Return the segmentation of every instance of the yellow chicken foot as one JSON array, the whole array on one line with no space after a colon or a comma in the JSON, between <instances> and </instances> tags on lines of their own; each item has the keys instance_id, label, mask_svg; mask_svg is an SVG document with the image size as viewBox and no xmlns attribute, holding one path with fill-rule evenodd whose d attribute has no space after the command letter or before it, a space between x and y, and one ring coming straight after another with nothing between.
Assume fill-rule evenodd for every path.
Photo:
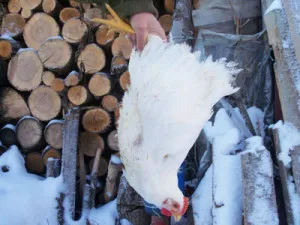
<instances>
[{"instance_id":1,"label":"yellow chicken foot","mask_svg":"<svg viewBox=\"0 0 300 225\"><path fill-rule=\"evenodd\" d=\"M125 32L129 33L134 34L135 32L131 26L123 21L116 13L107 3L106 6L106 7L109 12L111 15L113 19L107 20L106 19L94 18L91 20L94 22L96 22L107 25L108 26L114 30L118 32Z\"/></svg>"}]
</instances>

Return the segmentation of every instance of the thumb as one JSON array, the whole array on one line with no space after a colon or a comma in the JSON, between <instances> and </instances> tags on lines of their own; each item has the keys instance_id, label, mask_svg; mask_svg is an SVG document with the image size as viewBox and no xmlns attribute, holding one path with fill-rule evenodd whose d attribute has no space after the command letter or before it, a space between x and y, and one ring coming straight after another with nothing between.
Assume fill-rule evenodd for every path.
<instances>
[{"instance_id":1,"label":"thumb","mask_svg":"<svg viewBox=\"0 0 300 225\"><path fill-rule=\"evenodd\" d=\"M144 29L137 29L136 32L136 44L137 50L142 51L146 43L147 38L148 34L148 32L146 28Z\"/></svg>"}]
</instances>

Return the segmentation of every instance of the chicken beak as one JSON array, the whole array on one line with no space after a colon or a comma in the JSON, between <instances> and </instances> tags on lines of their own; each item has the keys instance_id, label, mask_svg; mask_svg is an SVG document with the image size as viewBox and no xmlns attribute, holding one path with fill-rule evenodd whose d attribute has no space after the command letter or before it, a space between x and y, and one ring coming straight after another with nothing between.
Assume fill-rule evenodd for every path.
<instances>
[{"instance_id":1,"label":"chicken beak","mask_svg":"<svg viewBox=\"0 0 300 225\"><path fill-rule=\"evenodd\" d=\"M181 215L177 214L172 215L174 216L175 222L177 222L181 219Z\"/></svg>"}]
</instances>

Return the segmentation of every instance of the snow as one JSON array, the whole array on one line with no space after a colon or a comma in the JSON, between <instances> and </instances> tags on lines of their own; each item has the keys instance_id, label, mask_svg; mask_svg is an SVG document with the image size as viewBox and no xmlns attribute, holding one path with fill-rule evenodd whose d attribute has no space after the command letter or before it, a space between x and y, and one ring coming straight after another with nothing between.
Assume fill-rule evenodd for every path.
<instances>
[{"instance_id":1,"label":"snow","mask_svg":"<svg viewBox=\"0 0 300 225\"><path fill-rule=\"evenodd\" d=\"M132 224L128 221L129 220L124 219L123 219L120 221L121 225L134 225Z\"/></svg>"},{"instance_id":2,"label":"snow","mask_svg":"<svg viewBox=\"0 0 300 225\"><path fill-rule=\"evenodd\" d=\"M103 206L97 209L94 208L91 210L88 218L92 225L115 225L115 222L118 216L117 209L117 200L114 200Z\"/></svg>"},{"instance_id":3,"label":"snow","mask_svg":"<svg viewBox=\"0 0 300 225\"><path fill-rule=\"evenodd\" d=\"M269 7L264 14L265 15L272 11L276 9L282 9L282 4L281 0L274 0L270 6Z\"/></svg>"},{"instance_id":4,"label":"snow","mask_svg":"<svg viewBox=\"0 0 300 225\"><path fill-rule=\"evenodd\" d=\"M289 176L288 187L288 191L290 195L291 199L291 207L293 211L294 219L295 224L300 224L300 196L297 194L296 189L294 182L292 182L293 180L292 176Z\"/></svg>"},{"instance_id":5,"label":"snow","mask_svg":"<svg viewBox=\"0 0 300 225\"><path fill-rule=\"evenodd\" d=\"M112 155L110 160L111 160L112 163L117 164L122 164L122 163L119 157L118 157L114 155Z\"/></svg>"},{"instance_id":6,"label":"snow","mask_svg":"<svg viewBox=\"0 0 300 225\"><path fill-rule=\"evenodd\" d=\"M212 165L207 171L205 175L200 184L199 184L192 197L193 212L194 216L195 224L200 225L211 225L212 223L212 204L213 206L212 197Z\"/></svg>"},{"instance_id":7,"label":"snow","mask_svg":"<svg viewBox=\"0 0 300 225\"><path fill-rule=\"evenodd\" d=\"M11 40L9 41L14 41L14 39L6 33L6 34L1 35L0 39L1 38L2 39Z\"/></svg>"},{"instance_id":8,"label":"snow","mask_svg":"<svg viewBox=\"0 0 300 225\"><path fill-rule=\"evenodd\" d=\"M55 119L50 121L49 122L46 126L46 128L51 125L55 123L59 123L63 124L64 122L64 120L59 120Z\"/></svg>"},{"instance_id":9,"label":"snow","mask_svg":"<svg viewBox=\"0 0 300 225\"><path fill-rule=\"evenodd\" d=\"M14 125L10 124L7 124L0 129L10 129L14 131L16 130L16 127Z\"/></svg>"},{"instance_id":10,"label":"snow","mask_svg":"<svg viewBox=\"0 0 300 225\"><path fill-rule=\"evenodd\" d=\"M17 53L18 54L19 54L25 51L32 51L36 52L36 50L32 48L20 48Z\"/></svg>"},{"instance_id":11,"label":"snow","mask_svg":"<svg viewBox=\"0 0 300 225\"><path fill-rule=\"evenodd\" d=\"M287 168L291 168L291 158L289 152L293 150L294 147L300 145L300 131L291 124L289 123L283 123L282 121L278 121L275 125L269 126L273 129L278 129L279 139L280 139L281 151L279 154L278 159L282 161Z\"/></svg>"}]
</instances>

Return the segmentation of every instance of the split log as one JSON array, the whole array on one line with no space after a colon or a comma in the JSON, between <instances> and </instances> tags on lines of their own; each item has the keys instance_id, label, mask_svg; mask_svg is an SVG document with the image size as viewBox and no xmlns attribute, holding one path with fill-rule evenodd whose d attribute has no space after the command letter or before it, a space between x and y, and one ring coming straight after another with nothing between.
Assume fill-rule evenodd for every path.
<instances>
[{"instance_id":1,"label":"split log","mask_svg":"<svg viewBox=\"0 0 300 225\"><path fill-rule=\"evenodd\" d=\"M45 166L43 161L39 152L29 152L25 157L25 165L27 170L32 173L39 174L43 174L45 171Z\"/></svg>"},{"instance_id":2,"label":"split log","mask_svg":"<svg viewBox=\"0 0 300 225\"><path fill-rule=\"evenodd\" d=\"M61 73L65 71L70 67L72 55L72 49L70 45L64 40L60 37L51 37L41 44L38 50L38 53L41 60L45 68L56 72Z\"/></svg>"},{"instance_id":3,"label":"split log","mask_svg":"<svg viewBox=\"0 0 300 225\"><path fill-rule=\"evenodd\" d=\"M61 149L62 147L62 143L63 135L62 131L64 122L63 120L53 120L49 122L45 128L44 133L45 141L52 147L56 149Z\"/></svg>"},{"instance_id":4,"label":"split log","mask_svg":"<svg viewBox=\"0 0 300 225\"><path fill-rule=\"evenodd\" d=\"M75 204L76 182L76 174L77 158L78 136L79 125L80 115L80 109L76 107L72 108L67 112L63 128L63 139L62 162L62 172L63 182L66 187L66 195L69 205L69 211L73 220L75 213Z\"/></svg>"},{"instance_id":5,"label":"split log","mask_svg":"<svg viewBox=\"0 0 300 225\"><path fill-rule=\"evenodd\" d=\"M47 162L46 171L46 177L54 177L54 178L59 176L60 174L60 161L59 159L49 158Z\"/></svg>"},{"instance_id":6,"label":"split log","mask_svg":"<svg viewBox=\"0 0 300 225\"><path fill-rule=\"evenodd\" d=\"M111 122L111 119L109 114L104 110L100 108L95 108L97 109L91 109L86 111L83 116L82 120L82 124L85 130L95 133L104 132L109 126Z\"/></svg>"},{"instance_id":7,"label":"split log","mask_svg":"<svg viewBox=\"0 0 300 225\"><path fill-rule=\"evenodd\" d=\"M101 157L99 162L98 165L98 169L96 170L97 176L101 177L107 174L108 169L108 165L109 165L106 159L102 157ZM93 168L93 165L95 160L93 159L92 159L89 164L90 169L92 172Z\"/></svg>"},{"instance_id":8,"label":"split log","mask_svg":"<svg viewBox=\"0 0 300 225\"><path fill-rule=\"evenodd\" d=\"M1 35L6 34L10 36L11 37L17 37L21 35L22 34L25 27L25 20L21 15L13 13L8 13L3 17L1 27Z\"/></svg>"},{"instance_id":9,"label":"split log","mask_svg":"<svg viewBox=\"0 0 300 225\"><path fill-rule=\"evenodd\" d=\"M59 93L64 91L65 89L65 87L64 80L60 78L55 78L51 84L50 88L51 86L51 90L52 89L57 92Z\"/></svg>"},{"instance_id":10,"label":"split log","mask_svg":"<svg viewBox=\"0 0 300 225\"><path fill-rule=\"evenodd\" d=\"M60 11L62 7L61 6L58 2L57 0L43 0L42 7L43 11L48 14L52 16L58 15L58 14Z\"/></svg>"},{"instance_id":11,"label":"split log","mask_svg":"<svg viewBox=\"0 0 300 225\"><path fill-rule=\"evenodd\" d=\"M102 26L99 26L95 34L95 41L101 46L105 48L107 48L111 47L111 45L116 36L116 32L113 31L109 32L108 33L109 29L108 26L104 25L100 25Z\"/></svg>"},{"instance_id":12,"label":"split log","mask_svg":"<svg viewBox=\"0 0 300 225\"><path fill-rule=\"evenodd\" d=\"M80 53L78 58L77 63L78 68L82 68L81 64L83 64L84 68L84 72L88 74L92 74L97 72L104 68L105 64L106 64L106 60L104 52L100 47L95 44L89 44L84 47L84 48Z\"/></svg>"},{"instance_id":13,"label":"split log","mask_svg":"<svg viewBox=\"0 0 300 225\"><path fill-rule=\"evenodd\" d=\"M21 12L21 16L25 19L29 19L32 15L33 14L32 10L31 10L27 8L23 8Z\"/></svg>"},{"instance_id":14,"label":"split log","mask_svg":"<svg viewBox=\"0 0 300 225\"><path fill-rule=\"evenodd\" d=\"M9 37L1 36L0 39L0 57L4 59L10 59L14 53L15 54L16 54L20 47L19 43L17 42L13 39Z\"/></svg>"},{"instance_id":15,"label":"split log","mask_svg":"<svg viewBox=\"0 0 300 225\"><path fill-rule=\"evenodd\" d=\"M167 35L171 29L172 23L172 15L166 14L159 17L159 22L164 30Z\"/></svg>"},{"instance_id":16,"label":"split log","mask_svg":"<svg viewBox=\"0 0 300 225\"><path fill-rule=\"evenodd\" d=\"M62 31L62 35L64 39L68 42L72 44L78 44L83 38L86 34L88 30L88 28L86 24L81 20L77 18L72 18L68 20L67 20L63 26Z\"/></svg>"},{"instance_id":17,"label":"split log","mask_svg":"<svg viewBox=\"0 0 300 225\"><path fill-rule=\"evenodd\" d=\"M61 159L61 152L58 150L48 145L42 152L41 156L43 161L46 167L48 159L50 158L57 159Z\"/></svg>"},{"instance_id":18,"label":"split log","mask_svg":"<svg viewBox=\"0 0 300 225\"><path fill-rule=\"evenodd\" d=\"M59 18L62 23L66 23L69 20L73 18L78 18L80 17L80 13L79 12L76 8L68 7L66 8L64 8L60 11Z\"/></svg>"},{"instance_id":19,"label":"split log","mask_svg":"<svg viewBox=\"0 0 300 225\"><path fill-rule=\"evenodd\" d=\"M130 86L130 73L127 71L123 73L120 77L119 82L122 89L122 90L127 91L129 86Z\"/></svg>"},{"instance_id":20,"label":"split log","mask_svg":"<svg viewBox=\"0 0 300 225\"><path fill-rule=\"evenodd\" d=\"M112 155L108 166L108 172L106 180L105 188L104 193L104 198L105 202L108 202L112 200L117 196L119 184L120 182L120 178L122 174L121 165L121 161L117 155Z\"/></svg>"},{"instance_id":21,"label":"split log","mask_svg":"<svg viewBox=\"0 0 300 225\"><path fill-rule=\"evenodd\" d=\"M272 160L270 154L267 150L263 145L262 137L255 136L247 139L245 152L242 153L241 162L242 160L243 199L244 225L263 224L279 224L276 201L276 197L275 193L273 171L273 165ZM258 207L262 207L262 206L267 208L263 208L263 215Z\"/></svg>"},{"instance_id":22,"label":"split log","mask_svg":"<svg viewBox=\"0 0 300 225\"><path fill-rule=\"evenodd\" d=\"M61 109L61 100L59 96L55 91L48 87L44 86L39 86L39 87L33 90L29 97L28 102L29 107L32 114L34 116L40 120L43 121L48 121L56 117L59 113Z\"/></svg>"},{"instance_id":23,"label":"split log","mask_svg":"<svg viewBox=\"0 0 300 225\"><path fill-rule=\"evenodd\" d=\"M89 90L94 96L98 97L103 96L109 93L111 89L111 83L109 78L105 73L99 72L94 74L93 75L90 80L88 86Z\"/></svg>"},{"instance_id":24,"label":"split log","mask_svg":"<svg viewBox=\"0 0 300 225\"><path fill-rule=\"evenodd\" d=\"M122 56L116 56L112 58L110 72L112 76L117 75L119 75L125 72L128 68L128 61Z\"/></svg>"},{"instance_id":25,"label":"split log","mask_svg":"<svg viewBox=\"0 0 300 225\"><path fill-rule=\"evenodd\" d=\"M87 90L84 86L80 85L70 87L67 93L67 96L70 102L71 102L75 105L80 105L84 104L88 102L90 98L90 96Z\"/></svg>"},{"instance_id":26,"label":"split log","mask_svg":"<svg viewBox=\"0 0 300 225\"><path fill-rule=\"evenodd\" d=\"M0 141L4 146L9 147L13 145L17 145L18 143L16 135L16 130L15 126L11 124L8 124L1 128L0 133Z\"/></svg>"},{"instance_id":27,"label":"split log","mask_svg":"<svg viewBox=\"0 0 300 225\"><path fill-rule=\"evenodd\" d=\"M39 120L33 117L29 116L25 116L19 120L16 126L16 133L17 139L20 145L25 153L35 150L39 150L43 148L44 143L43 134L43 129L42 125Z\"/></svg>"},{"instance_id":28,"label":"split log","mask_svg":"<svg viewBox=\"0 0 300 225\"><path fill-rule=\"evenodd\" d=\"M32 49L23 49L20 51L10 60L8 67L8 80L11 84L13 86L18 90L23 91L30 91L37 87L41 83L41 79L43 71L42 63L38 56L37 52Z\"/></svg>"},{"instance_id":29,"label":"split log","mask_svg":"<svg viewBox=\"0 0 300 225\"><path fill-rule=\"evenodd\" d=\"M118 100L115 96L111 95L107 95L103 97L102 100L101 104L103 108L109 112L114 112L114 111L118 106L119 105Z\"/></svg>"},{"instance_id":30,"label":"split log","mask_svg":"<svg viewBox=\"0 0 300 225\"><path fill-rule=\"evenodd\" d=\"M44 0L20 0L20 4L22 8L28 9L32 10L41 8L42 4L42 1Z\"/></svg>"},{"instance_id":31,"label":"split log","mask_svg":"<svg viewBox=\"0 0 300 225\"><path fill-rule=\"evenodd\" d=\"M102 137L94 133L86 132L82 132L81 134L80 132L79 143L79 151L85 155L91 157L95 157L96 155L97 149L99 148L103 150L104 148L104 141Z\"/></svg>"},{"instance_id":32,"label":"split log","mask_svg":"<svg viewBox=\"0 0 300 225\"><path fill-rule=\"evenodd\" d=\"M21 8L20 0L11 0L8 2L7 9L8 7L8 12L13 13L19 13L22 7Z\"/></svg>"},{"instance_id":33,"label":"split log","mask_svg":"<svg viewBox=\"0 0 300 225\"><path fill-rule=\"evenodd\" d=\"M175 5L175 0L164 0L164 6L167 13L172 14L173 14Z\"/></svg>"},{"instance_id":34,"label":"split log","mask_svg":"<svg viewBox=\"0 0 300 225\"><path fill-rule=\"evenodd\" d=\"M132 43L128 38L124 37L119 37L115 39L112 45L112 52L113 56L122 56L126 59L129 59L133 48L133 44Z\"/></svg>"},{"instance_id":35,"label":"split log","mask_svg":"<svg viewBox=\"0 0 300 225\"><path fill-rule=\"evenodd\" d=\"M110 149L115 151L119 151L119 145L117 133L117 130L113 130L108 136L107 141L107 143Z\"/></svg>"},{"instance_id":36,"label":"split log","mask_svg":"<svg viewBox=\"0 0 300 225\"><path fill-rule=\"evenodd\" d=\"M24 29L24 33L23 35L25 42L26 43L28 47L33 48L37 50L43 42L47 40L49 38L54 36L58 36L60 32L60 29L56 21L52 17L45 13L35 13L26 24Z\"/></svg>"},{"instance_id":37,"label":"split log","mask_svg":"<svg viewBox=\"0 0 300 225\"><path fill-rule=\"evenodd\" d=\"M68 75L64 80L64 83L66 87L71 87L75 86L79 84L82 78L81 74L80 74L76 71L71 71Z\"/></svg>"},{"instance_id":38,"label":"split log","mask_svg":"<svg viewBox=\"0 0 300 225\"><path fill-rule=\"evenodd\" d=\"M55 76L53 72L49 71L44 71L42 74L42 80L43 84L45 84L47 86L51 86L52 82L55 80Z\"/></svg>"},{"instance_id":39,"label":"split log","mask_svg":"<svg viewBox=\"0 0 300 225\"><path fill-rule=\"evenodd\" d=\"M17 92L14 89L10 88L0 88L0 122L2 123L9 122L13 120L17 120L26 115L30 115L30 112L28 107L23 97Z\"/></svg>"}]
</instances>

